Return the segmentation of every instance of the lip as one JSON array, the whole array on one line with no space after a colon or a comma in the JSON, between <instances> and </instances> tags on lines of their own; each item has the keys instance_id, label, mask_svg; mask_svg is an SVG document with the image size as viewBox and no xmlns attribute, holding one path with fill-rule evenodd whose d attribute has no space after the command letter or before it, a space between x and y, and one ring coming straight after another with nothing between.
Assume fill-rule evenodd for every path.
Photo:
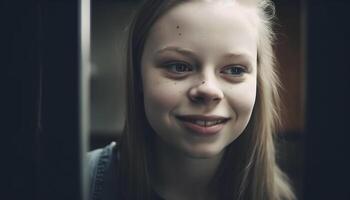
<instances>
[{"instance_id":1,"label":"lip","mask_svg":"<svg viewBox=\"0 0 350 200\"><path fill-rule=\"evenodd\" d=\"M226 123L231 118L215 115L178 115L176 117L186 129L190 130L190 131L199 135L206 136L210 136L218 134L222 129ZM203 126L190 122L194 120L210 121L217 120L224 120L224 122L211 126Z\"/></svg>"}]
</instances>

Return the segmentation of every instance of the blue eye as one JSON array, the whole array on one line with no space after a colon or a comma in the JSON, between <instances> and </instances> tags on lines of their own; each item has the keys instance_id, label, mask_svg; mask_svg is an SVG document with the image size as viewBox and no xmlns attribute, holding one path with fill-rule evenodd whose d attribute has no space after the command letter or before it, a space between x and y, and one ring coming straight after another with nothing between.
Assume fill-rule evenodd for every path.
<instances>
[{"instance_id":1,"label":"blue eye","mask_svg":"<svg viewBox=\"0 0 350 200\"><path fill-rule=\"evenodd\" d=\"M176 73L182 73L189 72L193 71L193 68L189 64L182 62L172 62L164 64L167 68L170 71Z\"/></svg>"},{"instance_id":2,"label":"blue eye","mask_svg":"<svg viewBox=\"0 0 350 200\"><path fill-rule=\"evenodd\" d=\"M221 73L230 75L235 76L242 76L246 71L246 70L243 66L239 65L230 65L232 66L228 66L224 68L221 72Z\"/></svg>"}]
</instances>

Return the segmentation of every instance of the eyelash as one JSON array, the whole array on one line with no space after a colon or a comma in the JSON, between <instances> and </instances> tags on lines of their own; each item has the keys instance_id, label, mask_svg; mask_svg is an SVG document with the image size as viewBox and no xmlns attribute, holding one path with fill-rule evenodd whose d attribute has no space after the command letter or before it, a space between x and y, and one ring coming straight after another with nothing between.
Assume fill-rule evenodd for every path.
<instances>
[{"instance_id":1,"label":"eyelash","mask_svg":"<svg viewBox=\"0 0 350 200\"><path fill-rule=\"evenodd\" d=\"M244 73L246 73L246 71L245 67L242 66L238 64L233 64L235 65L232 65L224 67L224 69L219 73L226 74L227 74L237 77L243 76ZM224 73L228 70L232 69L231 70L233 69L236 70L232 73Z\"/></svg>"},{"instance_id":2,"label":"eyelash","mask_svg":"<svg viewBox=\"0 0 350 200\"><path fill-rule=\"evenodd\" d=\"M164 64L164 65L167 69L168 70L173 73L180 74L186 73L187 72L191 72L193 71L193 67L189 64L185 62L181 62L176 61L172 62L169 62ZM180 69L181 66L183 68L181 69L185 69L187 70L178 71L176 71Z\"/></svg>"},{"instance_id":3,"label":"eyelash","mask_svg":"<svg viewBox=\"0 0 350 200\"><path fill-rule=\"evenodd\" d=\"M184 74L188 72L192 72L194 69L191 64L185 63L187 62L177 61L172 61L164 64L162 65L168 68L166 69L172 73L178 74L180 75ZM224 69L220 71L220 73L234 77L240 77L242 76L247 72L245 67L241 65L237 64L232 64L234 65L229 65L224 67ZM180 72L179 69L182 69Z\"/></svg>"}]
</instances>

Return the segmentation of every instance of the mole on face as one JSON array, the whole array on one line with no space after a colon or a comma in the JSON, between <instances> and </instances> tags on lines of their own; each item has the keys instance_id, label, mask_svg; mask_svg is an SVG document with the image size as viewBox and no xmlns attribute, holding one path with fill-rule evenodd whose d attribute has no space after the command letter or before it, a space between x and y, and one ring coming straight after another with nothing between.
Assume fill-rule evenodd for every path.
<instances>
[{"instance_id":1,"label":"mole on face","mask_svg":"<svg viewBox=\"0 0 350 200\"><path fill-rule=\"evenodd\" d=\"M181 27L178 25L177 24L176 29L179 29ZM181 34L183 33L178 33L179 36L183 35Z\"/></svg>"},{"instance_id":2,"label":"mole on face","mask_svg":"<svg viewBox=\"0 0 350 200\"><path fill-rule=\"evenodd\" d=\"M204 82L206 81L202 81L202 84L206 83Z\"/></svg>"}]
</instances>

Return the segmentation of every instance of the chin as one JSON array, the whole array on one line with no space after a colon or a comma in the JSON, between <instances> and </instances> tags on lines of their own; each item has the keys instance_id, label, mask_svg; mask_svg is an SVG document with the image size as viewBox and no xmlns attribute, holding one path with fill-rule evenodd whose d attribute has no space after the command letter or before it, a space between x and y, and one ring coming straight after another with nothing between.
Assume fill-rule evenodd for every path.
<instances>
[{"instance_id":1,"label":"chin","mask_svg":"<svg viewBox=\"0 0 350 200\"><path fill-rule=\"evenodd\" d=\"M183 150L185 155L191 158L202 159L207 159L215 157L220 155L224 152L224 148L204 147L206 146L198 148L185 149Z\"/></svg>"}]
</instances>

